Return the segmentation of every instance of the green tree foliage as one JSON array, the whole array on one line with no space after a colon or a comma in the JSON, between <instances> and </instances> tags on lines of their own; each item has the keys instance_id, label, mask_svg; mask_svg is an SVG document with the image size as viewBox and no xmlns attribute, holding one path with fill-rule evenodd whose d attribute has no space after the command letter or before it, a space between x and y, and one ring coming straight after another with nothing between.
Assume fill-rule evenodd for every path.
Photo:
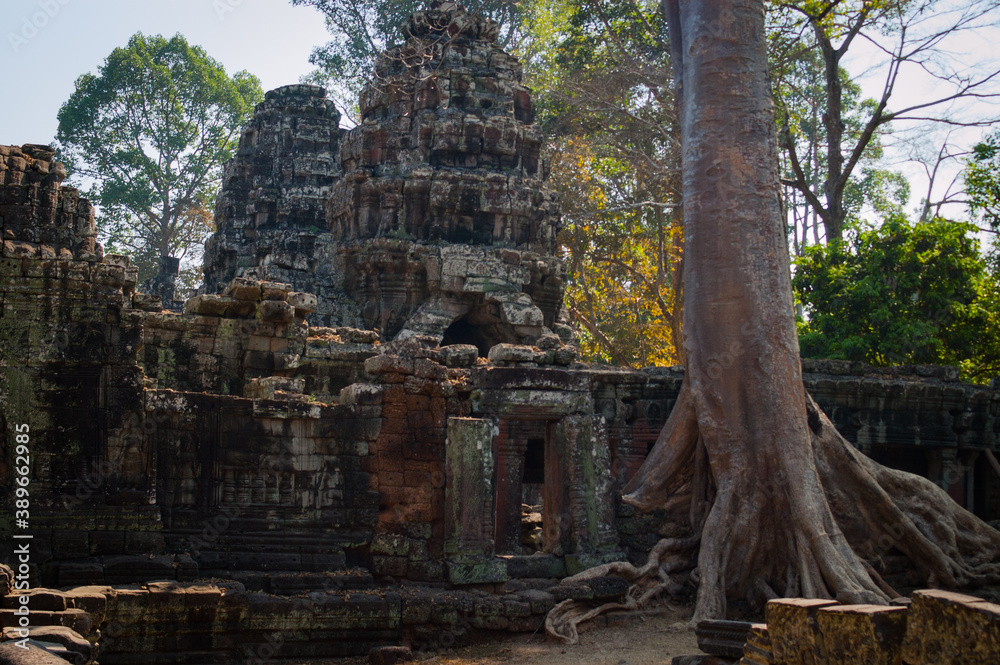
<instances>
[{"instance_id":1,"label":"green tree foliage","mask_svg":"<svg viewBox=\"0 0 1000 665\"><path fill-rule=\"evenodd\" d=\"M997 281L987 270L972 226L939 219L913 226L900 216L888 218L879 229L850 225L844 240L809 248L797 262L793 285L806 310L808 320L800 323L800 343L804 356L858 360L877 365L920 363L957 365L965 378L982 382L1000 374L1000 313Z\"/></svg>"},{"instance_id":2,"label":"green tree foliage","mask_svg":"<svg viewBox=\"0 0 1000 665\"><path fill-rule=\"evenodd\" d=\"M965 173L965 186L971 211L983 224L982 230L991 234L993 238L991 257L996 269L1000 270L1000 248L997 243L997 237L1000 232L1000 130L997 130L974 147L971 158L967 162Z\"/></svg>"},{"instance_id":3,"label":"green tree foliage","mask_svg":"<svg viewBox=\"0 0 1000 665\"><path fill-rule=\"evenodd\" d=\"M140 268L140 281L153 275L159 255L183 258L193 252L197 254L212 229L211 209L221 175L221 165L232 156L241 126L263 94L258 79L243 71L229 77L221 64L179 35L169 38L135 34L124 48L114 49L96 74L88 73L77 79L75 91L59 111L58 141L61 155L74 175L90 186L88 194L99 206L98 225L109 251L130 254Z\"/></svg>"}]
</instances>

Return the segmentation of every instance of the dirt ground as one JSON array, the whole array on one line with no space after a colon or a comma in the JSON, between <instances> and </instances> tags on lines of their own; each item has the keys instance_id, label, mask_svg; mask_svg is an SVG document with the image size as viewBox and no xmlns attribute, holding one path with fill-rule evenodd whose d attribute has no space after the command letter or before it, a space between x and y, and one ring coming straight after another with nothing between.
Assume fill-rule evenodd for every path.
<instances>
[{"instance_id":1,"label":"dirt ground","mask_svg":"<svg viewBox=\"0 0 1000 665\"><path fill-rule=\"evenodd\" d=\"M669 665L674 656L700 654L693 629L688 624L690 609L679 609L649 616L634 616L628 619L612 618L610 625L582 626L579 644L570 645L548 638L543 634L509 636L496 641L434 653L414 653L416 664L425 665ZM359 665L367 662L367 658L331 661L340 665Z\"/></svg>"}]
</instances>

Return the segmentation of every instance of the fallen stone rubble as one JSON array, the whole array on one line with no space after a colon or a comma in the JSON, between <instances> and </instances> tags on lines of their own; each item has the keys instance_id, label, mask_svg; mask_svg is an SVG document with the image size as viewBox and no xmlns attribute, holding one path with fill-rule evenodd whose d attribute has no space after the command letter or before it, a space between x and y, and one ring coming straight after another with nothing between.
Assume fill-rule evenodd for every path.
<instances>
[{"instance_id":1,"label":"fallen stone rubble","mask_svg":"<svg viewBox=\"0 0 1000 665\"><path fill-rule=\"evenodd\" d=\"M602 584L600 579L585 584L559 585L556 579L519 579L495 586L461 590L419 585L374 586L364 575L352 589L335 575L325 580L312 579L314 588L301 589L296 596L282 596L251 590L235 580L214 580L185 584L169 581L117 587L97 585L63 589L34 589L5 596L0 603L0 623L5 641L19 641L17 608L24 604L19 597L27 594L31 620L30 641L39 649L79 665L126 663L202 663L297 658L359 656L381 647L446 648L492 632L533 632L541 629L545 615L556 603L567 598L590 599L598 603L619 599L628 585ZM20 662L21 653L8 646L0 650L0 665ZM380 659L397 658L403 650L380 650Z\"/></svg>"}]
</instances>

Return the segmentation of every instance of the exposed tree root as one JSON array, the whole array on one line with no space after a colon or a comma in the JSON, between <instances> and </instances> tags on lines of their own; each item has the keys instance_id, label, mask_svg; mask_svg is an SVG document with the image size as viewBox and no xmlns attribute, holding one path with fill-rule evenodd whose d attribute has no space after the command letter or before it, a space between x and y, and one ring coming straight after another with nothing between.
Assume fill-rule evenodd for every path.
<instances>
[{"instance_id":1,"label":"exposed tree root","mask_svg":"<svg viewBox=\"0 0 1000 665\"><path fill-rule=\"evenodd\" d=\"M546 618L545 625L547 634L571 644L577 643L579 639L577 626L606 612L614 610L637 610L645 608L665 590L670 582L669 574L690 566L691 556L698 543L698 537L683 539L662 539L651 552L645 565L638 567L626 562L616 562L600 565L563 580L562 584L574 584L609 575L625 578L631 584L623 602L607 603L594 607L589 603L572 599L564 600L551 609Z\"/></svg>"},{"instance_id":2,"label":"exposed tree root","mask_svg":"<svg viewBox=\"0 0 1000 665\"><path fill-rule=\"evenodd\" d=\"M695 619L725 617L727 599L745 599L758 608L773 596L833 598L845 603L883 603L898 594L869 563L894 549L908 557L929 587L956 588L1000 582L1000 534L957 504L940 487L921 477L883 467L860 453L838 433L829 420L807 395L806 406L812 457L796 459L793 445L782 460L764 460L754 479L740 474L738 469L721 465L724 475L717 478L704 442L687 382L650 458L625 489L625 501L643 510L662 509L677 517L686 516L701 540L694 577L699 583ZM553 625L573 623L570 632L549 632L576 635L575 624L600 613L562 603ZM634 571L642 577L660 573L651 563ZM642 595L639 587L631 596Z\"/></svg>"},{"instance_id":3,"label":"exposed tree root","mask_svg":"<svg viewBox=\"0 0 1000 665\"><path fill-rule=\"evenodd\" d=\"M646 461L623 490L631 505L648 512L658 507L679 515L681 506L673 505L667 510L664 502L679 494L690 496L690 484L693 473L693 464L698 436L698 428L692 395L685 378L682 389L668 419ZM687 509L689 503L685 502L682 508Z\"/></svg>"},{"instance_id":4,"label":"exposed tree root","mask_svg":"<svg viewBox=\"0 0 1000 665\"><path fill-rule=\"evenodd\" d=\"M907 556L929 586L955 588L1000 583L1000 533L955 503L943 489L925 478L882 466L861 453L842 437L810 398L808 407L816 463L829 501L839 524L858 554L864 558L875 559L894 549Z\"/></svg>"}]
</instances>

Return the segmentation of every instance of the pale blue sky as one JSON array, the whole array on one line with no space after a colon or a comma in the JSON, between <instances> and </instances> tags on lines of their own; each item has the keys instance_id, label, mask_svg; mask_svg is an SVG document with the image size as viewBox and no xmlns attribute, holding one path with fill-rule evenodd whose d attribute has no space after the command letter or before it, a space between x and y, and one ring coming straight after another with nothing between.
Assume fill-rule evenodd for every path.
<instances>
[{"instance_id":1,"label":"pale blue sky","mask_svg":"<svg viewBox=\"0 0 1000 665\"><path fill-rule=\"evenodd\" d=\"M55 137L58 110L73 92L75 78L87 72L95 72L114 48L125 45L132 34L183 34L190 43L200 45L231 74L244 69L257 76L266 90L294 82L312 69L307 60L312 48L329 40L321 14L309 7L293 7L288 0L4 0L0 15L0 145L52 142Z\"/></svg>"},{"instance_id":2,"label":"pale blue sky","mask_svg":"<svg viewBox=\"0 0 1000 665\"><path fill-rule=\"evenodd\" d=\"M321 14L309 7L293 7L289 0L4 0L0 14L0 144L48 143L54 140L58 110L73 92L75 79L83 73L94 72L115 47L124 46L135 31L168 36L180 32L192 43L201 46L231 73L244 69L259 77L265 90L296 82L312 69L307 60L312 48L329 40ZM913 185L911 207L916 208L929 183L922 165L905 161L915 152L932 156L947 136L946 128L900 123L893 137L887 139L887 165L904 172ZM965 66L982 61L986 70L998 68L1000 29L993 28L966 33L941 44L955 65ZM880 95L884 71L871 65L885 60L875 48L858 42L844 64L871 97ZM932 94L946 95L915 66L906 67L891 106L895 109L928 100ZM1000 115L995 100L975 104L962 103L955 109L938 109L951 116L960 111L977 118ZM982 128L955 129L949 138L957 151L966 150L989 130ZM955 160L944 166L935 183L935 198L940 198L954 176L960 172L961 161ZM964 217L964 205L951 205L947 215ZM950 0L943 5L962 3Z\"/></svg>"}]
</instances>

